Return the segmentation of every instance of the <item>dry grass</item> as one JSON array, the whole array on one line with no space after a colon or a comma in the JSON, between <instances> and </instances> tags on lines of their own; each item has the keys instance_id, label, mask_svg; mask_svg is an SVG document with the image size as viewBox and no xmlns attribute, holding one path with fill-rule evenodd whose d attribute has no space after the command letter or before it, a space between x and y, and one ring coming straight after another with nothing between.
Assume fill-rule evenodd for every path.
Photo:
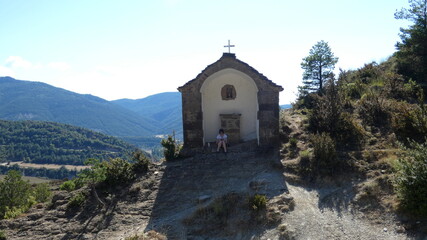
<instances>
[{"instance_id":1,"label":"dry grass","mask_svg":"<svg viewBox=\"0 0 427 240\"><path fill-rule=\"evenodd\" d=\"M79 171L90 167L91 166L86 166L78 165L80 166L72 165L67 165L49 164L41 164L29 163L25 163L21 161L22 162L12 162L9 164L16 164L20 167L25 168L41 168L54 169L58 169L62 167L64 167L69 170L73 170L75 169Z\"/></svg>"},{"instance_id":2,"label":"dry grass","mask_svg":"<svg viewBox=\"0 0 427 240\"><path fill-rule=\"evenodd\" d=\"M155 231L151 230L147 232L142 234L143 235L138 235L136 234L133 236L125 238L125 240L167 240L167 237L164 235Z\"/></svg>"},{"instance_id":3,"label":"dry grass","mask_svg":"<svg viewBox=\"0 0 427 240\"><path fill-rule=\"evenodd\" d=\"M32 177L24 176L22 177L25 181L29 181L32 184L47 183L53 181L50 179L36 177ZM4 179L6 175L0 175L0 180L3 180Z\"/></svg>"}]
</instances>

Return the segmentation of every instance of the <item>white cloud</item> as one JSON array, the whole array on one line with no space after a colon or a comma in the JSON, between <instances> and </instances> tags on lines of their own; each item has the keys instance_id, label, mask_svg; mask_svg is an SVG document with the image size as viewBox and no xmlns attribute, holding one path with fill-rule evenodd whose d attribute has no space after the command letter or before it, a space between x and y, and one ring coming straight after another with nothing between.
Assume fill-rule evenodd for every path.
<instances>
[{"instance_id":1,"label":"white cloud","mask_svg":"<svg viewBox=\"0 0 427 240\"><path fill-rule=\"evenodd\" d=\"M26 60L19 56L11 56L6 59L6 65L7 67L16 68L22 68L26 69L33 68L34 66L32 63Z\"/></svg>"}]
</instances>

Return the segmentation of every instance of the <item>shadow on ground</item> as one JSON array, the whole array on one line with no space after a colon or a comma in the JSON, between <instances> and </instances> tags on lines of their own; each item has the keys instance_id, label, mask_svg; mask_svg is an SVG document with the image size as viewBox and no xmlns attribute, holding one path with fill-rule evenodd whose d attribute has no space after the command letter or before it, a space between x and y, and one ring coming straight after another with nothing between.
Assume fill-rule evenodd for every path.
<instances>
[{"instance_id":1,"label":"shadow on ground","mask_svg":"<svg viewBox=\"0 0 427 240\"><path fill-rule=\"evenodd\" d=\"M283 194L287 189L277 151L272 151L267 153L253 152L229 153L213 153L201 154L194 157L166 163L164 171L160 172L160 181L149 222L145 231L154 230L164 234L170 239L196 239L201 238L246 239L250 236L257 236L260 232L255 229L240 229L238 225L230 232L219 231L215 233L191 232L189 228L197 228L197 226L190 226L182 220L194 217L196 211L204 208L224 196L235 193L241 195L252 196L256 193L265 195L270 198ZM199 221L191 221L194 225Z\"/></svg>"}]
</instances>

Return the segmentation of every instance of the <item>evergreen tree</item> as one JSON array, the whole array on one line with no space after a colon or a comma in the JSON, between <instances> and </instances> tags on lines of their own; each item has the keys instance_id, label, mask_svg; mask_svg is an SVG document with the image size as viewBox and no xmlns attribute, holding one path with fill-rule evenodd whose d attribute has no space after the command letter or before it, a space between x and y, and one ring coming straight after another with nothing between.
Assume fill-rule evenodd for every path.
<instances>
[{"instance_id":1,"label":"evergreen tree","mask_svg":"<svg viewBox=\"0 0 427 240\"><path fill-rule=\"evenodd\" d=\"M400 28L401 33L399 34L402 42L398 42L396 45L398 52L396 52L399 73L408 77L414 80L422 86L427 91L427 0L409 0L409 9L403 8L395 13L395 19L404 19L414 23L407 28Z\"/></svg>"},{"instance_id":2,"label":"evergreen tree","mask_svg":"<svg viewBox=\"0 0 427 240\"><path fill-rule=\"evenodd\" d=\"M318 42L311 48L309 52L309 56L305 57L302 62L301 66L304 71L303 76L303 86L299 87L300 95L305 96L308 92L321 91L322 90L325 82L330 79L333 75L332 71L334 68L338 60L334 55L329 46L328 43L322 40Z\"/></svg>"},{"instance_id":3,"label":"evergreen tree","mask_svg":"<svg viewBox=\"0 0 427 240\"><path fill-rule=\"evenodd\" d=\"M28 182L23 180L20 172L14 170L10 170L4 180L5 181L0 181L0 219L7 217L8 212L17 212L17 214L24 212L35 202L30 198L31 192L31 186Z\"/></svg>"}]
</instances>

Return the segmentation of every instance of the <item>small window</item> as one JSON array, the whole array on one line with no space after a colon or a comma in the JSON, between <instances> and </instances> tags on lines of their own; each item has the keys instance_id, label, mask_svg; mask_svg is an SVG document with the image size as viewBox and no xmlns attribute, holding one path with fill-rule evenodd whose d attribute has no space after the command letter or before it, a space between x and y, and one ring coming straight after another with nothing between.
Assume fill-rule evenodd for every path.
<instances>
[{"instance_id":1,"label":"small window","mask_svg":"<svg viewBox=\"0 0 427 240\"><path fill-rule=\"evenodd\" d=\"M236 97L236 91L233 85L225 85L221 90L222 101L223 100L234 100Z\"/></svg>"}]
</instances>

